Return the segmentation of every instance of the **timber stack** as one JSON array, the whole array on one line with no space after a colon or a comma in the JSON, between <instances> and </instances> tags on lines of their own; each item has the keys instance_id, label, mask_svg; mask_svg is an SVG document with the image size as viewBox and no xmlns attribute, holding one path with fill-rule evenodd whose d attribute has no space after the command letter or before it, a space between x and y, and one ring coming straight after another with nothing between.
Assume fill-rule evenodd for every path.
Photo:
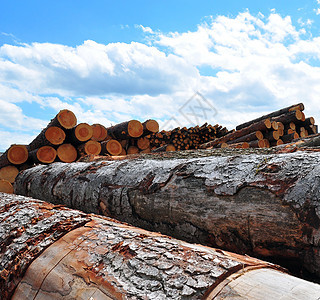
<instances>
[{"instance_id":1,"label":"timber stack","mask_svg":"<svg viewBox=\"0 0 320 300\"><path fill-rule=\"evenodd\" d=\"M77 123L77 119L74 113L68 109L61 110L29 145L12 145L0 158L0 191L9 193L13 192L12 184L16 175L20 171L38 164L50 164L57 161L70 163L85 156L119 156L142 153L155 153L167 151L175 151L214 148L263 148L290 143L295 140L317 134L318 130L313 117L305 118L303 102L279 110L237 126L235 130L230 131L218 124L212 125L206 123L201 126L177 128L168 131L164 130L159 132L159 125L157 121L152 119L141 122L137 120L126 121L107 128L101 124L97 124Z\"/></svg>"},{"instance_id":2,"label":"timber stack","mask_svg":"<svg viewBox=\"0 0 320 300\"><path fill-rule=\"evenodd\" d=\"M237 126L235 131L229 133L218 139L216 139L202 145L199 147L203 149L214 148L268 148L271 146L277 146L288 143L300 138L304 138L318 133L318 128L313 117L306 118L303 112L304 108L304 103L300 103L279 110L260 117Z\"/></svg>"}]
</instances>

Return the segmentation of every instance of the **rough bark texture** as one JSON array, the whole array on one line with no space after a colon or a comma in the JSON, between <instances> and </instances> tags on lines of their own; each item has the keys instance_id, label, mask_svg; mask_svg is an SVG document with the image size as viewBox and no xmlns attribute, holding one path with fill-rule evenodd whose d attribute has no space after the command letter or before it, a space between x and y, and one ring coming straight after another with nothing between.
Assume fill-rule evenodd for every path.
<instances>
[{"instance_id":1,"label":"rough bark texture","mask_svg":"<svg viewBox=\"0 0 320 300\"><path fill-rule=\"evenodd\" d=\"M161 232L193 242L198 242L227 249L235 252L246 253L266 257L288 259L300 263L311 272L320 277L320 257L319 253L320 225L320 179L319 152L302 152L279 154L260 155L256 154L246 155L199 157L204 151L200 152L193 151L188 155L197 154L197 158L171 159L169 154L161 156L144 155L145 159L134 159L66 164L58 163L48 166L38 166L20 173L16 179L15 188L16 193L26 195L56 203L60 203L89 212L102 213L147 229ZM227 153L254 153L243 149L240 151L231 151ZM219 150L211 153L222 156L225 150ZM256 153L269 153L266 151L256 151ZM177 153L170 156L178 157Z\"/></svg>"},{"instance_id":2,"label":"rough bark texture","mask_svg":"<svg viewBox=\"0 0 320 300\"><path fill-rule=\"evenodd\" d=\"M0 291L1 299L8 299L21 279L29 265L40 253L59 238L69 231L83 224L89 220L85 214L78 211L73 211L40 201L19 196L0 193Z\"/></svg>"},{"instance_id":3,"label":"rough bark texture","mask_svg":"<svg viewBox=\"0 0 320 300\"><path fill-rule=\"evenodd\" d=\"M78 211L67 209L25 197L0 194L0 215L2 220L0 265L1 269L1 283L7 283L0 286L1 299L8 299L14 289L13 299L23 300L28 299L210 299L213 294L222 295L228 293L233 289L237 292L237 284L232 284L234 278L242 277L244 281L250 283L250 289L262 287L267 294L275 290L282 291L282 295L289 297L292 293L288 287L294 287L296 292L303 292L311 299L317 299L315 295L319 295L320 286L306 281L300 280L282 272L283 270L276 266L251 257L238 255L216 249L185 243L157 233L153 233L118 222L108 218L84 215ZM265 278L269 273L269 280L263 283L256 277L257 270L262 270ZM273 281L274 275L284 280L285 286Z\"/></svg>"}]
</instances>

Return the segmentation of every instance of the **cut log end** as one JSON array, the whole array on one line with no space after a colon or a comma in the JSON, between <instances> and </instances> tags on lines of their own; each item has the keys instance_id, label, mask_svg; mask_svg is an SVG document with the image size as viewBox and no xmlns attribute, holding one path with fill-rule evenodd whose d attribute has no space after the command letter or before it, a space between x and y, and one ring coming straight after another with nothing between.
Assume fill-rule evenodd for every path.
<instances>
[{"instance_id":1,"label":"cut log end","mask_svg":"<svg viewBox=\"0 0 320 300\"><path fill-rule=\"evenodd\" d=\"M143 126L141 122L136 120L130 120L128 124L128 133L130 137L140 137L143 133Z\"/></svg>"},{"instance_id":2,"label":"cut log end","mask_svg":"<svg viewBox=\"0 0 320 300\"><path fill-rule=\"evenodd\" d=\"M91 140L87 142L86 141L84 148L85 153L89 155L99 155L101 152L101 145L100 143L96 141Z\"/></svg>"},{"instance_id":3,"label":"cut log end","mask_svg":"<svg viewBox=\"0 0 320 300\"><path fill-rule=\"evenodd\" d=\"M69 163L74 162L77 158L77 152L74 146L70 144L63 144L57 148L57 155L59 159L63 162Z\"/></svg>"},{"instance_id":4,"label":"cut log end","mask_svg":"<svg viewBox=\"0 0 320 300\"><path fill-rule=\"evenodd\" d=\"M77 119L73 112L69 110L65 109L63 110L61 110L57 115L57 119L61 126L66 129L70 129L76 126L77 122Z\"/></svg>"},{"instance_id":5,"label":"cut log end","mask_svg":"<svg viewBox=\"0 0 320 300\"><path fill-rule=\"evenodd\" d=\"M89 124L85 123L81 123L77 125L75 129L75 136L77 139L78 140L82 142L87 141L92 138L93 134L93 130L91 126Z\"/></svg>"},{"instance_id":6,"label":"cut log end","mask_svg":"<svg viewBox=\"0 0 320 300\"><path fill-rule=\"evenodd\" d=\"M106 139L108 135L107 130L103 125L99 124L93 124L91 126L93 130L92 140L97 141L102 141Z\"/></svg>"},{"instance_id":7,"label":"cut log end","mask_svg":"<svg viewBox=\"0 0 320 300\"><path fill-rule=\"evenodd\" d=\"M130 146L131 147L128 147L127 152L128 156L130 154L135 154L139 153L139 148L134 146Z\"/></svg>"},{"instance_id":8,"label":"cut log end","mask_svg":"<svg viewBox=\"0 0 320 300\"><path fill-rule=\"evenodd\" d=\"M28 158L28 151L26 146L24 145L12 145L8 151L7 156L9 162L13 164L18 165L22 164L26 162Z\"/></svg>"},{"instance_id":9,"label":"cut log end","mask_svg":"<svg viewBox=\"0 0 320 300\"><path fill-rule=\"evenodd\" d=\"M174 145L170 144L168 146L167 144L166 151L167 152L172 151L176 151L176 149Z\"/></svg>"},{"instance_id":10,"label":"cut log end","mask_svg":"<svg viewBox=\"0 0 320 300\"><path fill-rule=\"evenodd\" d=\"M66 135L64 131L60 128L55 126L51 126L53 127L50 127L46 130L45 135L46 139L52 144L55 145L59 145L63 143L66 137Z\"/></svg>"},{"instance_id":11,"label":"cut log end","mask_svg":"<svg viewBox=\"0 0 320 300\"><path fill-rule=\"evenodd\" d=\"M39 148L36 154L38 161L44 163L52 163L55 161L57 154L57 152L53 147L49 146L44 146L40 148Z\"/></svg>"},{"instance_id":12,"label":"cut log end","mask_svg":"<svg viewBox=\"0 0 320 300\"><path fill-rule=\"evenodd\" d=\"M139 138L137 141L137 145L139 149L144 150L148 148L149 148L150 144L150 140L148 138L144 137L145 138Z\"/></svg>"},{"instance_id":13,"label":"cut log end","mask_svg":"<svg viewBox=\"0 0 320 300\"><path fill-rule=\"evenodd\" d=\"M144 123L146 130L150 131L148 132L157 133L159 130L159 125L157 121L155 120L149 120Z\"/></svg>"},{"instance_id":14,"label":"cut log end","mask_svg":"<svg viewBox=\"0 0 320 300\"><path fill-rule=\"evenodd\" d=\"M4 167L0 169L0 179L3 179L9 181L11 183L13 183L14 182L17 175L18 175L19 171L15 166L10 165L5 167Z\"/></svg>"},{"instance_id":15,"label":"cut log end","mask_svg":"<svg viewBox=\"0 0 320 300\"><path fill-rule=\"evenodd\" d=\"M102 149L102 153L106 154L109 153L110 155L117 156L121 153L123 148L122 147L120 143L116 140L112 139L101 143Z\"/></svg>"},{"instance_id":16,"label":"cut log end","mask_svg":"<svg viewBox=\"0 0 320 300\"><path fill-rule=\"evenodd\" d=\"M8 194L12 194L14 193L14 189L12 185L9 181L4 179L0 179L0 192L6 193Z\"/></svg>"}]
</instances>

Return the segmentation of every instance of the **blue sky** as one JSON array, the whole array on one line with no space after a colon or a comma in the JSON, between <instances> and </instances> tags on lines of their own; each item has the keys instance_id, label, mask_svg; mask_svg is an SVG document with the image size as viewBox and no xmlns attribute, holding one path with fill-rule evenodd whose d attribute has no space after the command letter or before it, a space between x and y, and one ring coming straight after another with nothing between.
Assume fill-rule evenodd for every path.
<instances>
[{"instance_id":1,"label":"blue sky","mask_svg":"<svg viewBox=\"0 0 320 300\"><path fill-rule=\"evenodd\" d=\"M32 1L1 1L0 13L0 112L0 151L4 151L11 143L29 143L34 137L60 109L69 108L75 112L80 122L111 124L133 118L141 120L155 117L164 128L170 119L181 125L192 125L182 110L195 93L199 92L215 111L191 122L203 122L218 123L231 129L242 122L276 109L301 101L305 103L307 116L313 116L319 121L320 65L320 6L319 1L143 1Z\"/></svg>"}]
</instances>

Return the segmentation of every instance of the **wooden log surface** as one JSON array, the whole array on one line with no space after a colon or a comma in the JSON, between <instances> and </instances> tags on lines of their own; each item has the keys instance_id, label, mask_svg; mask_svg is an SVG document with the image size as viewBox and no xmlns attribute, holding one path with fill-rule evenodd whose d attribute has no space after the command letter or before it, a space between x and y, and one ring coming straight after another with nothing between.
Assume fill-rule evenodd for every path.
<instances>
[{"instance_id":1,"label":"wooden log surface","mask_svg":"<svg viewBox=\"0 0 320 300\"><path fill-rule=\"evenodd\" d=\"M0 289L1 299L23 300L32 299L202 299L233 299L232 291L248 295L247 299L270 299L270 296L282 296L288 299L298 294L304 295L299 300L307 299L312 300L318 299L320 289L319 285L286 274L283 269L275 265L247 256L243 256L216 249L188 243L144 230L107 218L84 214L80 212L33 199L15 195L0 194L0 224L5 230L1 231L0 278ZM259 288L263 293L254 298ZM241 284L250 289L241 288Z\"/></svg>"},{"instance_id":2,"label":"wooden log surface","mask_svg":"<svg viewBox=\"0 0 320 300\"><path fill-rule=\"evenodd\" d=\"M0 169L0 179L8 180L11 184L12 183L16 180L15 179L19 172L18 168L12 165L8 165L10 166L6 166Z\"/></svg>"},{"instance_id":3,"label":"wooden log surface","mask_svg":"<svg viewBox=\"0 0 320 300\"><path fill-rule=\"evenodd\" d=\"M320 223L320 203L319 152L301 152L278 154L222 155L226 149L219 149L214 156L198 157L202 152L195 152L196 156L188 158L188 153L183 154L182 158L174 158L176 154L172 152L158 158L146 155L146 159L129 159L67 164L56 163L49 166L38 166L20 173L16 179L15 186L16 193L67 205L89 212L102 213L139 226L193 242L201 243L241 253L245 253L273 259L285 259L304 267L310 272L320 276L320 253L319 249ZM246 152L242 149L242 153L253 153L250 149Z\"/></svg>"},{"instance_id":4,"label":"wooden log surface","mask_svg":"<svg viewBox=\"0 0 320 300\"><path fill-rule=\"evenodd\" d=\"M11 165L12 164L16 165L20 165L26 162L28 158L28 151L26 146L24 145L18 145L14 144L9 147L9 149L0 156L0 168Z\"/></svg>"}]
</instances>

